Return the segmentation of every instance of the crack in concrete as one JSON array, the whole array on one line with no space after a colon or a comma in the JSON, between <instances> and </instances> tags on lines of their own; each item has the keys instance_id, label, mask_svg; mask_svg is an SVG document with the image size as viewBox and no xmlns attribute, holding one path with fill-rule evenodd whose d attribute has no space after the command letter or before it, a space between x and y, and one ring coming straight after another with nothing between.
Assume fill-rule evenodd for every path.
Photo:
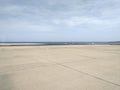
<instances>
[{"instance_id":1,"label":"crack in concrete","mask_svg":"<svg viewBox=\"0 0 120 90\"><path fill-rule=\"evenodd\" d=\"M62 64L58 63L56 63L56 64L64 67L72 70L86 75L100 80L106 82L120 87L120 85L116 83L114 83L110 81L104 79L90 74L76 69Z\"/></svg>"}]
</instances>

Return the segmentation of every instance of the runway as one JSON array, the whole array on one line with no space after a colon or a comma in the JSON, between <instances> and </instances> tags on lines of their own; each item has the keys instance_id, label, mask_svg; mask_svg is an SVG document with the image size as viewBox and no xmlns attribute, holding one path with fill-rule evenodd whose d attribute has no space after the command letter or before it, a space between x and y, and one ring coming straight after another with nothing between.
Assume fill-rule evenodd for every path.
<instances>
[{"instance_id":1,"label":"runway","mask_svg":"<svg viewBox=\"0 0 120 90\"><path fill-rule=\"evenodd\" d=\"M51 46L4 46L0 47L0 90L120 90L120 45L64 45L56 46Z\"/></svg>"}]
</instances>

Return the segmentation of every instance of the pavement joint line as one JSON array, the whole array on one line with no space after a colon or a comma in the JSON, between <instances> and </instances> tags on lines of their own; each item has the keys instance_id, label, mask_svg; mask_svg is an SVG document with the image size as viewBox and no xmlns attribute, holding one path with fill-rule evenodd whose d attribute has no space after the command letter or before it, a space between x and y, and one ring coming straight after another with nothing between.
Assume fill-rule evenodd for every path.
<instances>
[{"instance_id":1,"label":"pavement joint line","mask_svg":"<svg viewBox=\"0 0 120 90\"><path fill-rule=\"evenodd\" d=\"M71 63L75 62L74 63L80 62L80 60L77 60L77 61L65 62L59 62L59 64L62 64ZM93 59L92 58L92 60L93 60ZM89 62L90 62L90 61L89 60Z\"/></svg>"},{"instance_id":2,"label":"pavement joint line","mask_svg":"<svg viewBox=\"0 0 120 90\"><path fill-rule=\"evenodd\" d=\"M16 72L19 72L24 70L28 70L28 67L27 68L26 67L23 67L22 69L19 69L19 70L14 70L13 72L11 72L12 70L8 72L5 72L5 73L1 72L1 70L0 70L0 77L1 75L5 75L5 74L11 74ZM25 65L25 66L28 65L29 66L29 65L34 65L39 63L27 63L27 64L20 64L20 65L9 65L9 66L1 67L4 68L7 67L7 68L12 68L17 66L22 67L23 65ZM42 67L42 65L36 67L33 67L33 68L29 68L30 70L33 70L37 68L39 68ZM44 63L44 64L57 65L56 63ZM1 68L0 69L1 69Z\"/></svg>"},{"instance_id":3,"label":"pavement joint line","mask_svg":"<svg viewBox=\"0 0 120 90\"><path fill-rule=\"evenodd\" d=\"M115 55L120 53L118 53L106 51L103 52L108 53Z\"/></svg>"},{"instance_id":4,"label":"pavement joint line","mask_svg":"<svg viewBox=\"0 0 120 90\"><path fill-rule=\"evenodd\" d=\"M72 70L86 75L100 80L106 82L120 87L120 85L116 83L114 83L110 81L104 79L90 74L76 69L62 64L58 63L56 63L56 64L64 67Z\"/></svg>"},{"instance_id":5,"label":"pavement joint line","mask_svg":"<svg viewBox=\"0 0 120 90\"><path fill-rule=\"evenodd\" d=\"M80 56L89 58L94 59L95 59L97 58L89 56L81 55Z\"/></svg>"},{"instance_id":6,"label":"pavement joint line","mask_svg":"<svg viewBox=\"0 0 120 90\"><path fill-rule=\"evenodd\" d=\"M52 64L54 63L46 62L37 62L39 63L34 62L30 63L32 62L23 64L9 65L6 65L2 67L0 67L0 69L6 67L12 67L25 65L32 65L41 63L42 64Z\"/></svg>"}]
</instances>

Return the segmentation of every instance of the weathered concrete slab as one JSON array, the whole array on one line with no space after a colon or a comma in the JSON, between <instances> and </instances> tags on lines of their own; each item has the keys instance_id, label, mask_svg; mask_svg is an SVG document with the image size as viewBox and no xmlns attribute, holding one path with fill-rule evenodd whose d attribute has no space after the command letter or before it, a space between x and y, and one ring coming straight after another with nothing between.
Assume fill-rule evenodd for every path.
<instances>
[{"instance_id":1,"label":"weathered concrete slab","mask_svg":"<svg viewBox=\"0 0 120 90\"><path fill-rule=\"evenodd\" d=\"M120 46L114 45L81 45L79 46L28 46L21 46L14 47L16 46L10 47L0 47L0 90L120 90Z\"/></svg>"}]
</instances>

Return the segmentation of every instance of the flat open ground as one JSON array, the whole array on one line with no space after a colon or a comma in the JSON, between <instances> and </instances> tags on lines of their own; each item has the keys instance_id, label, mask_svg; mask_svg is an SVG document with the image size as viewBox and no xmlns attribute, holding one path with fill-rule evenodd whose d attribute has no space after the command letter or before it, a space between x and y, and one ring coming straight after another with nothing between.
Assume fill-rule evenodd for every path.
<instances>
[{"instance_id":1,"label":"flat open ground","mask_svg":"<svg viewBox=\"0 0 120 90\"><path fill-rule=\"evenodd\" d=\"M67 45L65 46L1 46L0 49L0 90L120 90L120 45L76 45L70 46L72 45Z\"/></svg>"}]
</instances>

